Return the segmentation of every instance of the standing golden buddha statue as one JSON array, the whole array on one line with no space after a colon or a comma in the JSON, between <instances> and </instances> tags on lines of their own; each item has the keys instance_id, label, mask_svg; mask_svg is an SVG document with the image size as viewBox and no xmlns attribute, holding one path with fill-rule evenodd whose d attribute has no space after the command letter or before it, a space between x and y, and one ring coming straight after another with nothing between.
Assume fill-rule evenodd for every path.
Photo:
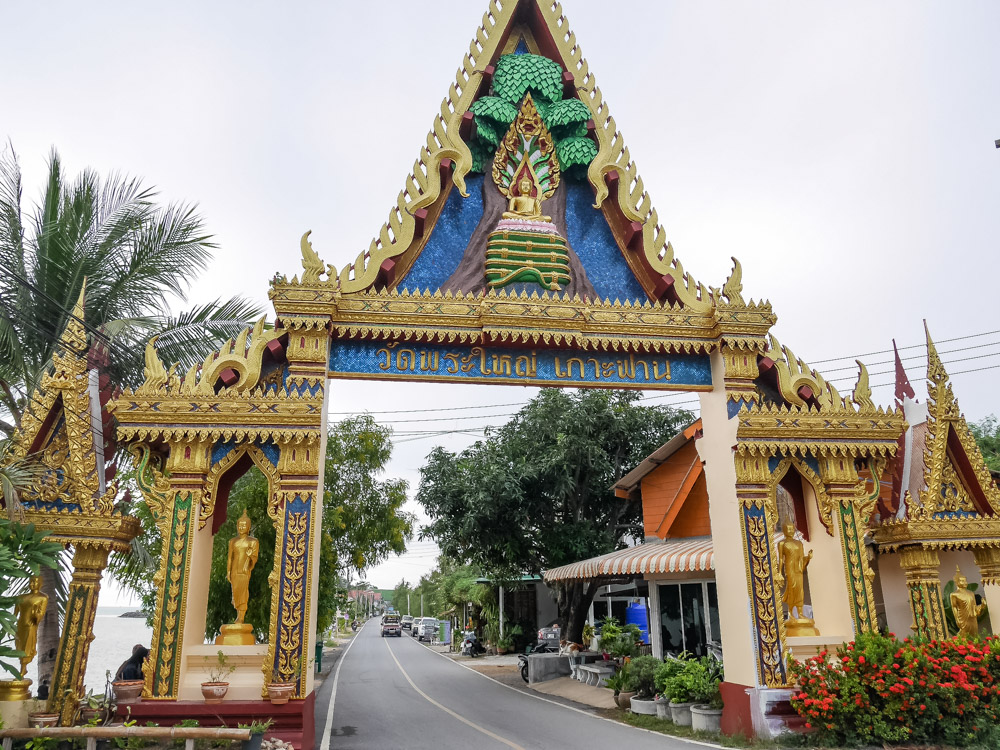
<instances>
[{"instance_id":1,"label":"standing golden buddha statue","mask_svg":"<svg viewBox=\"0 0 1000 750\"><path fill-rule=\"evenodd\" d=\"M777 555L785 585L783 599L788 611L785 631L787 636L820 636L813 619L804 616L804 589L805 571L813 556L813 550L805 554L803 542L795 538L796 529L794 523L786 522L783 528L784 536L777 544Z\"/></svg>"},{"instance_id":2,"label":"standing golden buddha statue","mask_svg":"<svg viewBox=\"0 0 1000 750\"><path fill-rule=\"evenodd\" d=\"M235 623L222 625L220 634L216 640L216 645L253 645L255 641L253 633L253 625L243 622L249 602L249 589L250 577L259 555L259 541L250 534L251 526L250 519L245 510L237 522L237 535L229 540L227 560L227 579L231 585L232 595L232 602L237 614Z\"/></svg>"},{"instance_id":3,"label":"standing golden buddha statue","mask_svg":"<svg viewBox=\"0 0 1000 750\"><path fill-rule=\"evenodd\" d=\"M41 577L33 577L30 582L28 591L17 598L14 612L16 623L14 646L17 651L23 652L23 656L19 657L20 665L20 679L0 681L0 700L6 701L19 700L28 700L31 680L25 678L29 666L37 654L37 635L38 627L46 612L49 597L40 591Z\"/></svg>"},{"instance_id":4,"label":"standing golden buddha statue","mask_svg":"<svg viewBox=\"0 0 1000 750\"><path fill-rule=\"evenodd\" d=\"M967 588L969 582L958 567L954 579L955 589L950 596L951 608L961 637L974 638L978 637L979 633L978 619L982 616L986 608L986 604L977 604L975 594Z\"/></svg>"}]
</instances>

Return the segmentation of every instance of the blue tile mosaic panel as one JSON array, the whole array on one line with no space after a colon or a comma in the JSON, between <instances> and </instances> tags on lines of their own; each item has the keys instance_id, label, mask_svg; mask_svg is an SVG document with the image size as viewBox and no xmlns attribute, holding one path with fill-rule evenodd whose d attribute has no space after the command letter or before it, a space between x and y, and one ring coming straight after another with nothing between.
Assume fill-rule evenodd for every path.
<instances>
[{"instance_id":1,"label":"blue tile mosaic panel","mask_svg":"<svg viewBox=\"0 0 1000 750\"><path fill-rule=\"evenodd\" d=\"M331 377L348 378L459 382L485 382L498 384L609 387L628 387L669 390L711 390L710 358L706 355L601 353L545 349L434 345L405 345L373 341L334 341L331 348L329 367Z\"/></svg>"}]
</instances>

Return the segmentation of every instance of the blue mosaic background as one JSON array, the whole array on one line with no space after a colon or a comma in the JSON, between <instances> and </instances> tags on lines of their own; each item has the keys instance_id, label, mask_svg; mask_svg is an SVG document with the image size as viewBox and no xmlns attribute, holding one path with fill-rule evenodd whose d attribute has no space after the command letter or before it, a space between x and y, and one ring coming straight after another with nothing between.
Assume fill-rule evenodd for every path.
<instances>
[{"instance_id":1,"label":"blue mosaic background","mask_svg":"<svg viewBox=\"0 0 1000 750\"><path fill-rule=\"evenodd\" d=\"M410 291L439 290L458 266L483 213L482 185L484 174L466 176L466 185L469 197L464 199L457 188L452 188L441 213L426 244L409 272L398 287Z\"/></svg>"},{"instance_id":2,"label":"blue mosaic background","mask_svg":"<svg viewBox=\"0 0 1000 750\"><path fill-rule=\"evenodd\" d=\"M601 299L643 301L648 298L621 253L603 213L593 208L593 192L588 184L565 180L560 188L566 191L566 224L569 244L578 256L592 285ZM466 181L469 197L464 199L456 188L451 190L430 237L408 274L399 284L399 288L411 291L438 290L458 267L483 213L482 185L485 175L468 175ZM527 290L538 290L537 285L526 285Z\"/></svg>"},{"instance_id":3,"label":"blue mosaic background","mask_svg":"<svg viewBox=\"0 0 1000 750\"><path fill-rule=\"evenodd\" d=\"M571 386L582 384L618 386L629 385L655 389L681 389L697 386L711 386L710 362L708 355L636 355L556 350L538 350L507 348L483 348L488 368L493 369L491 357L506 355L513 361L518 357L534 355L538 367L534 376L483 373L479 351L471 360L473 364L468 371L450 372L444 355L451 354L461 358L469 356L473 348L436 345L401 346L391 350L390 367L385 369L387 345L383 342L359 341L334 341L331 349L329 367L331 373L367 375L413 380L446 378L454 381L487 379L502 384L525 384L529 381L544 381L554 385ZM646 361L649 367L649 378L642 366L636 366L634 379L619 376L617 363L630 360L634 362ZM565 374L569 359L581 359L585 364L585 375L581 379L578 367L574 365L571 377L557 377L556 358ZM440 362L436 370L421 370L420 352L437 353ZM398 368L399 352L416 352L416 365L411 369ZM670 380L656 380L653 376L653 362L658 362L662 373L665 359L670 363ZM612 373L596 378L592 360L616 365Z\"/></svg>"},{"instance_id":4,"label":"blue mosaic background","mask_svg":"<svg viewBox=\"0 0 1000 750\"><path fill-rule=\"evenodd\" d=\"M594 195L589 182L580 183L567 180L562 185L566 192L566 224L569 244L578 256L592 285L601 299L643 301L647 299L645 292L635 278L615 240L602 211L593 208Z\"/></svg>"}]
</instances>

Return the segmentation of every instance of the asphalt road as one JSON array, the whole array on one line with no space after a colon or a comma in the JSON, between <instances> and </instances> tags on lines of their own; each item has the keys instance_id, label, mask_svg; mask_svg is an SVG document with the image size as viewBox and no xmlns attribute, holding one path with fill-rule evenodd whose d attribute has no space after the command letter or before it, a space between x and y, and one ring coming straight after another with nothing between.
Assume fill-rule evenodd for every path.
<instances>
[{"instance_id":1,"label":"asphalt road","mask_svg":"<svg viewBox=\"0 0 1000 750\"><path fill-rule=\"evenodd\" d=\"M317 746L341 750L499 749L528 750L628 748L632 750L693 750L704 745L646 732L549 702L502 685L422 646L406 634L400 638L380 638L377 618L372 620L356 635L348 652L341 657L339 678L336 683L333 715L328 727L329 739L317 735Z\"/></svg>"}]
</instances>

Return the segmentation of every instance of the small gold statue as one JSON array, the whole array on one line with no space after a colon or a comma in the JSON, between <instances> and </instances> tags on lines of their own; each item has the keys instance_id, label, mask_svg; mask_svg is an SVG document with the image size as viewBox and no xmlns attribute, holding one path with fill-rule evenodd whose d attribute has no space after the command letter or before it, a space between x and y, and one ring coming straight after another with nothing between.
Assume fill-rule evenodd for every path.
<instances>
[{"instance_id":1,"label":"small gold statue","mask_svg":"<svg viewBox=\"0 0 1000 750\"><path fill-rule=\"evenodd\" d=\"M518 219L528 219L538 221L549 222L552 218L541 214L541 205L542 199L540 189L537 196L531 195L536 185L527 166L525 166L515 194L512 189L509 204L509 210L503 213L503 218Z\"/></svg>"},{"instance_id":2,"label":"small gold statue","mask_svg":"<svg viewBox=\"0 0 1000 750\"><path fill-rule=\"evenodd\" d=\"M777 554L785 583L783 600L788 610L788 619L786 623L786 636L815 636L819 634L812 619L803 615L804 599L804 581L806 569L813 556L813 550L805 554L803 543L795 538L795 524L787 521L783 527L784 537L777 543Z\"/></svg>"},{"instance_id":3,"label":"small gold statue","mask_svg":"<svg viewBox=\"0 0 1000 750\"><path fill-rule=\"evenodd\" d=\"M962 573L960 568L956 568L956 574L954 579L955 590L950 596L950 603L959 631L959 636L973 638L978 637L979 631L978 620L986 608L985 602L977 605L975 594L967 588L968 584L966 577Z\"/></svg>"},{"instance_id":4,"label":"small gold statue","mask_svg":"<svg viewBox=\"0 0 1000 750\"><path fill-rule=\"evenodd\" d=\"M28 667L37 654L37 635L38 627L47 610L48 596L40 592L41 582L41 577L33 577L30 582L28 592L18 597L15 607L15 615L17 619L15 638L15 649L24 652L24 656L20 657L20 669L22 678L26 675Z\"/></svg>"},{"instance_id":5,"label":"small gold statue","mask_svg":"<svg viewBox=\"0 0 1000 750\"><path fill-rule=\"evenodd\" d=\"M244 622L249 600L249 589L250 577L259 555L259 541L250 534L251 521L245 510L237 522L237 535L229 541L227 561L227 579L231 585L233 605L237 613L235 623L221 626L221 635L216 639L216 644L241 645L254 645L253 626Z\"/></svg>"}]
</instances>

